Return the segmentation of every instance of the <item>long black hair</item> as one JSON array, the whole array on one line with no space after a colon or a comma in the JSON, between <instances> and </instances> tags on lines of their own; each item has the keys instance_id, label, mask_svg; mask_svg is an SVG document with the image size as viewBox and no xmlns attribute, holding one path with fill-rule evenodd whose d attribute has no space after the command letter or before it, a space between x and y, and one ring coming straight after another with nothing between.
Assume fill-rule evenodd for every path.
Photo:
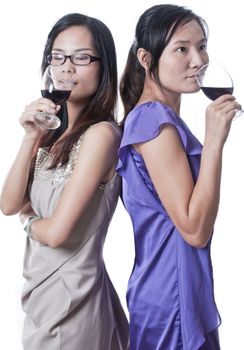
<instances>
[{"instance_id":1,"label":"long black hair","mask_svg":"<svg viewBox=\"0 0 244 350\"><path fill-rule=\"evenodd\" d=\"M43 54L41 68L42 74L48 65L46 57L52 52L53 45L56 38L61 32L73 26L84 26L90 31L92 38L94 47L101 58L100 64L99 83L98 88L94 95L90 97L89 101L85 108L80 111L80 115L69 134L55 147L55 152L52 167L56 166L59 163L63 164L67 163L72 146L77 142L81 134L90 126L99 122L109 120L116 121L117 95L117 63L115 46L113 38L111 33L107 26L101 21L96 18L91 17L78 13L72 13L64 16L56 22L48 35ZM62 122L60 128L56 130L47 132L41 139L36 148L50 146L61 136L67 126L67 109L64 104L58 114Z\"/></svg>"},{"instance_id":2,"label":"long black hair","mask_svg":"<svg viewBox=\"0 0 244 350\"><path fill-rule=\"evenodd\" d=\"M134 43L130 48L125 69L120 82L120 93L124 108L124 117L121 123L123 125L128 114L135 106L141 96L143 89L145 77L145 70L141 65L137 57L137 52L139 48L143 48L151 54L151 58L150 62L149 71L159 86L161 86L158 74L158 62L162 53L174 34L178 28L191 21L195 20L201 27L205 37L207 39L208 33L207 24L202 18L195 14L189 9L180 6L167 4L169 5L156 5L146 10L141 16L136 26Z\"/></svg>"}]
</instances>

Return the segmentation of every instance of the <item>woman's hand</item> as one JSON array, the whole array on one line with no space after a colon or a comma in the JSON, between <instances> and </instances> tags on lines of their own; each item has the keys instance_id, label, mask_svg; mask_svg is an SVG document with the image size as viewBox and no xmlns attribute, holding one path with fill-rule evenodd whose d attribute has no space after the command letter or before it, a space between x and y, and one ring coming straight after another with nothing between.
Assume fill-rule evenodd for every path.
<instances>
[{"instance_id":1,"label":"woman's hand","mask_svg":"<svg viewBox=\"0 0 244 350\"><path fill-rule=\"evenodd\" d=\"M228 136L230 130L231 124L237 110L241 110L241 105L236 101L234 96L230 95L223 95L217 99L208 106L206 112L206 129L205 142L208 141L212 144L222 148Z\"/></svg>"},{"instance_id":2,"label":"woman's hand","mask_svg":"<svg viewBox=\"0 0 244 350\"><path fill-rule=\"evenodd\" d=\"M55 105L51 100L44 98L40 98L31 103L31 104L27 105L19 120L27 135L32 138L36 140L43 132L43 131L36 123L34 118L36 114L42 111L50 113L55 114L59 111L60 107L59 105Z\"/></svg>"},{"instance_id":3,"label":"woman's hand","mask_svg":"<svg viewBox=\"0 0 244 350\"><path fill-rule=\"evenodd\" d=\"M28 218L32 216L36 216L36 214L33 210L30 204L30 202L27 202L23 207L19 213L19 218L21 223L22 223L23 225L27 218Z\"/></svg>"}]
</instances>

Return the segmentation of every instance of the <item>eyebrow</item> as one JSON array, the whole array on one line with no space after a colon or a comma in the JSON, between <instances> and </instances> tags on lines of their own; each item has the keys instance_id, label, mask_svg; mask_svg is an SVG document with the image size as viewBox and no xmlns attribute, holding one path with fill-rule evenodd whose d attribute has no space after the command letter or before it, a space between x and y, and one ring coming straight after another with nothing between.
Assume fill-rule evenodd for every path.
<instances>
[{"instance_id":1,"label":"eyebrow","mask_svg":"<svg viewBox=\"0 0 244 350\"><path fill-rule=\"evenodd\" d=\"M78 49L71 51L75 53L86 51L94 51L93 49L89 48L80 48ZM52 51L60 52L62 53L66 52L66 50L57 48L53 48Z\"/></svg>"},{"instance_id":2,"label":"eyebrow","mask_svg":"<svg viewBox=\"0 0 244 350\"><path fill-rule=\"evenodd\" d=\"M177 45L182 44L180 45L184 44L182 45L187 44L188 44L191 42L188 40L180 40L178 41L173 43L173 45ZM200 40L199 40L198 44L205 43L208 41L206 40L208 39L204 38Z\"/></svg>"}]
</instances>

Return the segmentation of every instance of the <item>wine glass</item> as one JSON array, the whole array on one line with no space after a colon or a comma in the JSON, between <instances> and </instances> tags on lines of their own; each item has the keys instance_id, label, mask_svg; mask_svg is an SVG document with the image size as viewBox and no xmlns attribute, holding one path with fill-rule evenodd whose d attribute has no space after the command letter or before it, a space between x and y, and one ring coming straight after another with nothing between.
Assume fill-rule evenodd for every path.
<instances>
[{"instance_id":1,"label":"wine glass","mask_svg":"<svg viewBox=\"0 0 244 350\"><path fill-rule=\"evenodd\" d=\"M201 89L206 96L213 101L222 95L227 94L233 94L234 88L233 80L230 75L227 71L219 62L215 61L210 61L210 62L201 67L195 74L198 84ZM236 112L235 118L243 114L244 112L243 110Z\"/></svg>"},{"instance_id":2,"label":"wine glass","mask_svg":"<svg viewBox=\"0 0 244 350\"><path fill-rule=\"evenodd\" d=\"M61 68L56 66L48 65L42 77L41 92L42 96L51 100L57 105L63 104L69 97L71 93L73 87L72 72L63 72ZM36 114L34 118L37 125L44 129L56 129L60 126L61 122L57 115L42 111Z\"/></svg>"}]
</instances>

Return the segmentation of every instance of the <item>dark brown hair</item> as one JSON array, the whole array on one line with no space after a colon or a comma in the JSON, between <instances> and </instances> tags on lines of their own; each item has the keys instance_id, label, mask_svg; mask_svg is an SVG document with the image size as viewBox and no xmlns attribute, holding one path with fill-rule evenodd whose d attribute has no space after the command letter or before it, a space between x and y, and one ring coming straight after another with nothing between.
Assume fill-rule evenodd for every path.
<instances>
[{"instance_id":1,"label":"dark brown hair","mask_svg":"<svg viewBox=\"0 0 244 350\"><path fill-rule=\"evenodd\" d=\"M69 134L62 139L62 141L56 143L53 161L51 167L52 168L56 166L60 163L63 165L67 163L72 146L77 142L80 136L88 127L101 121L105 121L110 120L115 121L115 113L117 105L117 69L116 52L112 34L106 25L98 19L77 13L71 13L60 18L53 27L48 36L44 50L41 68L43 74L48 64L46 58L51 53L55 39L61 32L72 26L84 26L91 32L93 43L99 57L101 57L99 79L99 85L97 90L93 96L91 96L85 108L80 111L80 115ZM51 147L63 133L67 127L67 109L65 104L57 114L61 120L61 127L55 130L49 131L40 139L35 151L40 147ZM32 172L34 166L32 164Z\"/></svg>"},{"instance_id":2,"label":"dark brown hair","mask_svg":"<svg viewBox=\"0 0 244 350\"><path fill-rule=\"evenodd\" d=\"M124 117L121 123L123 125L129 112L134 108L142 93L145 79L145 70L141 65L137 57L137 51L139 48L143 48L151 54L151 58L149 71L159 86L161 86L158 74L158 63L161 55L167 45L178 28L192 20L195 20L201 27L205 37L207 40L207 25L203 19L195 14L189 9L175 5L156 5L146 10L140 17L136 27L134 42L129 51L125 69L120 82L120 93L124 108Z\"/></svg>"}]
</instances>

